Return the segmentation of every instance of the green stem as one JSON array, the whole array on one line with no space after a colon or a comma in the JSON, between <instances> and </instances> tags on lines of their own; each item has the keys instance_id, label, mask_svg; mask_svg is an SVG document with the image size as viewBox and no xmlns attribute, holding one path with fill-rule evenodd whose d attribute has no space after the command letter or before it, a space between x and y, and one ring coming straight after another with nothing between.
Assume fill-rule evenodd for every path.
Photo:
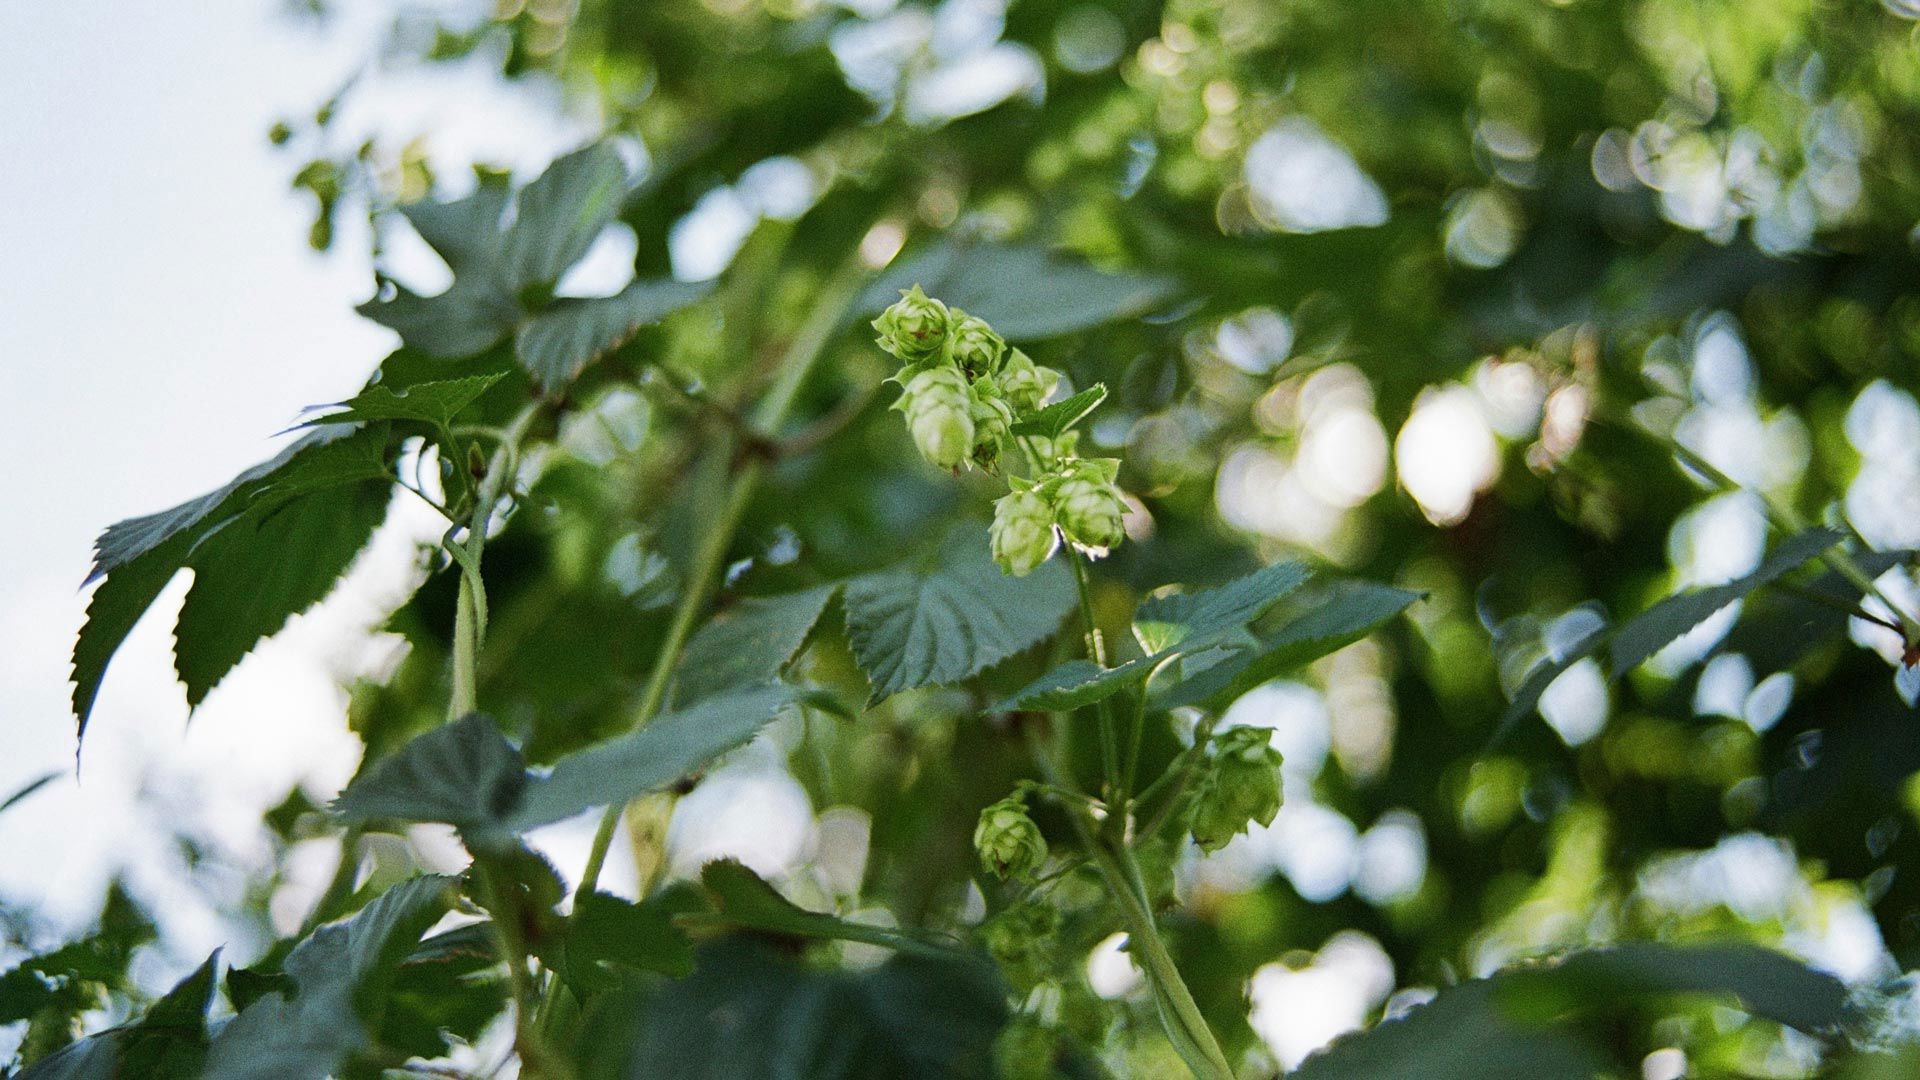
<instances>
[{"instance_id":1,"label":"green stem","mask_svg":"<svg viewBox=\"0 0 1920 1080\"><path fill-rule=\"evenodd\" d=\"M1077 548L1068 542L1067 552L1076 585L1080 613L1085 630L1085 640L1088 657L1101 667L1106 667L1105 649L1094 614L1085 558ZM1104 797L1110 806L1119 809L1121 801L1121 770L1118 739L1107 700L1096 703L1103 770ZM1109 814L1109 828L1121 825L1120 814Z\"/></svg>"},{"instance_id":2,"label":"green stem","mask_svg":"<svg viewBox=\"0 0 1920 1080\"><path fill-rule=\"evenodd\" d=\"M681 596L628 729L638 730L653 719L662 704L668 683L697 617L705 608L739 524L767 468L764 459L749 455L737 466L730 479L722 509L709 524L699 544ZM789 346L781 362L779 376L753 414L753 428L761 438L775 437L805 380L830 343L865 281L866 273L857 261L849 262L823 290L809 318ZM574 899L594 892L625 805L608 806L597 830Z\"/></svg>"},{"instance_id":3,"label":"green stem","mask_svg":"<svg viewBox=\"0 0 1920 1080\"><path fill-rule=\"evenodd\" d=\"M502 884L493 867L483 858L476 858L471 869L478 892L492 916L489 923L497 949L507 966L510 990L515 1004L516 1045L523 1068L522 1075L531 1078L565 1078L571 1073L546 1053L536 1018L542 1010L536 986L529 969L529 952L521 926L519 909L514 897Z\"/></svg>"},{"instance_id":4,"label":"green stem","mask_svg":"<svg viewBox=\"0 0 1920 1080\"><path fill-rule=\"evenodd\" d=\"M1160 936L1138 867L1123 841L1109 847L1086 815L1069 810L1067 817L1085 853L1099 869L1119 909L1134 955L1139 957L1160 1009L1163 1030L1190 1069L1202 1080L1233 1080L1233 1071ZM1050 785L1066 787L1062 774L1036 732L1030 730L1028 736L1033 758Z\"/></svg>"}]
</instances>

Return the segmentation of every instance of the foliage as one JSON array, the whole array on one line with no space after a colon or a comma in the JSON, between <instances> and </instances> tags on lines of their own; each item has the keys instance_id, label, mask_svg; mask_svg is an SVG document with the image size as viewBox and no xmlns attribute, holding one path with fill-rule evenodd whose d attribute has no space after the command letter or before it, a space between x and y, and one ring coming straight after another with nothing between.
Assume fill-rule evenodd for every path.
<instances>
[{"instance_id":1,"label":"foliage","mask_svg":"<svg viewBox=\"0 0 1920 1080\"><path fill-rule=\"evenodd\" d=\"M591 105L608 132L528 178L483 168L461 185L418 148L341 136L338 98L275 129L317 205L316 247L344 212L420 236L453 274L437 296L411 289L381 257L364 313L400 339L358 395L313 411L281 453L203 497L104 531L72 671L80 736L120 644L180 570L194 576L174 629L174 664L193 706L286 619L322 600L403 497L445 517L425 579L389 620L405 656L354 693L348 721L368 750L343 792L294 793L266 818L281 866L247 903L262 911L296 840L339 839L339 871L292 933L240 968L216 954L168 990L142 971L163 916L116 886L95 930L65 944L8 940L0 1003L23 1076L483 1076L514 1059L522 1076L1005 1076L1590 1077L1685 1075L1902 1076L1914 1053L1895 972L1920 964L1920 765L1912 491L1920 470L1920 305L1911 294L1920 101L1912 7L1680 1L1372 5L1216 0L820 5L583 0L404 15L383 55L416 63L483 62ZM752 762L804 790L815 846L776 868L674 862L696 800ZM610 296L565 296L567 272L616 226L635 237L634 281ZM711 281L690 272L675 236L723 202L754 220ZM458 878L426 875L409 835L451 825L471 862ZM598 810L586 862L549 861L539 829ZM1118 938L1138 985L1094 977ZM606 882L614 843L632 846L638 879ZM1026 73L991 101L983 71Z\"/></svg>"}]
</instances>

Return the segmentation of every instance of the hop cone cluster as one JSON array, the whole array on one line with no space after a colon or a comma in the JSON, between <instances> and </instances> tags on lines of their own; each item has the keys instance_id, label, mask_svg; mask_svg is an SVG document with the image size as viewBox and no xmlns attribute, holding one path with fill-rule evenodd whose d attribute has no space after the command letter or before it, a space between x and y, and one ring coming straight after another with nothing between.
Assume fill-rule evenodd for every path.
<instances>
[{"instance_id":1,"label":"hop cone cluster","mask_svg":"<svg viewBox=\"0 0 1920 1080\"><path fill-rule=\"evenodd\" d=\"M1239 727L1217 733L1213 738L1214 752L1211 768L1194 807L1192 834L1201 848L1210 852L1221 848L1252 825L1271 825L1282 803L1281 754L1270 746L1271 731L1263 727Z\"/></svg>"},{"instance_id":2,"label":"hop cone cluster","mask_svg":"<svg viewBox=\"0 0 1920 1080\"><path fill-rule=\"evenodd\" d=\"M1040 411L1060 383L1059 372L1033 362L1023 351L1012 347L983 320L928 296L916 285L873 321L879 346L904 364L893 378L904 388L893 408L903 413L916 449L929 463L944 469L978 468L997 474L1009 447L1018 446L1028 460L1028 476L1009 478L1010 493L997 501L989 537L993 556L1005 573L1021 577L1047 561L1063 537L1082 549L1099 555L1123 541L1126 501L1117 485L1118 460L1077 457L1077 431L1015 436L1014 427Z\"/></svg>"},{"instance_id":3,"label":"hop cone cluster","mask_svg":"<svg viewBox=\"0 0 1920 1080\"><path fill-rule=\"evenodd\" d=\"M988 806L981 813L974 836L974 845L984 866L1003 879L1030 880L1046 859L1048 852L1046 841L1029 815L1022 796L1015 794Z\"/></svg>"}]
</instances>

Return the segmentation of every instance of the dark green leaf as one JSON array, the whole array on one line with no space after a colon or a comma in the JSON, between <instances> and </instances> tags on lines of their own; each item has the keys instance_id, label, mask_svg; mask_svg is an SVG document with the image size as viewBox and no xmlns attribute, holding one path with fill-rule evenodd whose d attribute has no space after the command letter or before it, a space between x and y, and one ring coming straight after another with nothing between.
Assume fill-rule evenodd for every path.
<instances>
[{"instance_id":1,"label":"dark green leaf","mask_svg":"<svg viewBox=\"0 0 1920 1080\"><path fill-rule=\"evenodd\" d=\"M1081 659L1070 660L1044 674L994 707L994 711L1039 710L1069 711L1096 703L1148 678L1158 660L1152 656L1135 659L1111 669L1103 668L1091 660Z\"/></svg>"},{"instance_id":2,"label":"dark green leaf","mask_svg":"<svg viewBox=\"0 0 1920 1080\"><path fill-rule=\"evenodd\" d=\"M1772 583L1835 546L1844 536L1839 531L1822 527L1808 530L1782 541L1757 570L1735 581L1670 596L1619 626L1610 634L1604 627L1591 632L1559 654L1552 656L1530 671L1502 717L1495 741L1500 741L1537 706L1540 697L1557 677L1610 642L1611 677L1617 679L1733 602L1759 588Z\"/></svg>"},{"instance_id":3,"label":"dark green leaf","mask_svg":"<svg viewBox=\"0 0 1920 1080\"><path fill-rule=\"evenodd\" d=\"M348 921L321 927L294 948L284 963L292 991L274 991L251 1003L220 1031L209 1048L205 1080L284 1080L291 1077L323 1077L335 1071L370 1043L370 1024L377 1024L396 970L427 928L448 909L449 879L429 876L411 879L386 891Z\"/></svg>"},{"instance_id":4,"label":"dark green leaf","mask_svg":"<svg viewBox=\"0 0 1920 1080\"><path fill-rule=\"evenodd\" d=\"M509 839L499 827L512 814L528 784L525 760L489 716L473 714L413 739L395 753L378 762L346 788L334 804L335 811L350 820L394 819L399 821L448 823L461 830L470 844L492 850Z\"/></svg>"},{"instance_id":5,"label":"dark green leaf","mask_svg":"<svg viewBox=\"0 0 1920 1080\"><path fill-rule=\"evenodd\" d=\"M217 950L202 965L152 1005L143 1017L132 1023L102 1031L53 1053L20 1073L20 1080L115 1080L136 1077L158 1080L186 1080L199 1076L207 1045L207 1011L211 1004L220 954Z\"/></svg>"},{"instance_id":6,"label":"dark green leaf","mask_svg":"<svg viewBox=\"0 0 1920 1080\"><path fill-rule=\"evenodd\" d=\"M1167 594L1146 599L1135 613L1133 628L1136 637L1145 651L1155 654L1184 643L1201 641L1219 633L1240 629L1258 618L1307 581L1312 572L1301 562L1286 562L1267 566L1217 588Z\"/></svg>"},{"instance_id":7,"label":"dark green leaf","mask_svg":"<svg viewBox=\"0 0 1920 1080\"><path fill-rule=\"evenodd\" d=\"M796 656L841 585L835 583L787 594L742 600L704 626L687 645L676 676L675 701L694 701L723 691L764 684L775 679Z\"/></svg>"},{"instance_id":8,"label":"dark green leaf","mask_svg":"<svg viewBox=\"0 0 1920 1080\"><path fill-rule=\"evenodd\" d=\"M516 831L558 821L593 807L616 804L665 787L710 764L718 756L748 741L795 697L790 687L771 686L708 698L682 710L658 716L640 730L580 751L557 762L548 776L534 780L510 822Z\"/></svg>"},{"instance_id":9,"label":"dark green leaf","mask_svg":"<svg viewBox=\"0 0 1920 1080\"><path fill-rule=\"evenodd\" d=\"M552 392L569 384L587 364L608 353L630 338L637 330L703 298L712 290L711 282L692 283L662 280L636 281L614 296L599 298L561 298L544 307L521 325L517 337L517 353L520 363L542 389Z\"/></svg>"},{"instance_id":10,"label":"dark green leaf","mask_svg":"<svg viewBox=\"0 0 1920 1080\"><path fill-rule=\"evenodd\" d=\"M877 968L859 972L823 971L800 966L771 946L729 938L702 947L694 975L655 995L634 995L608 1011L602 1038L591 1040L596 1059L586 1073L611 1077L670 1077L674 1080L730 1080L783 1077L828 1080L937 1077L943 1080L989 1080L997 1075L990 1053L993 1038L1006 1019L1005 990L985 964L899 955Z\"/></svg>"},{"instance_id":11,"label":"dark green leaf","mask_svg":"<svg viewBox=\"0 0 1920 1080\"><path fill-rule=\"evenodd\" d=\"M1105 385L1097 383L1065 399L1047 406L1031 416L1013 425L1010 432L1015 435L1041 436L1050 439L1057 439L1069 430L1105 400L1107 393Z\"/></svg>"},{"instance_id":12,"label":"dark green leaf","mask_svg":"<svg viewBox=\"0 0 1920 1080\"><path fill-rule=\"evenodd\" d=\"M1253 688L1362 639L1406 610L1421 594L1369 582L1345 581L1334 583L1295 606L1305 610L1272 632L1257 636L1251 644L1223 646L1187 657L1175 678L1151 688L1153 704L1164 709L1206 703L1221 705Z\"/></svg>"},{"instance_id":13,"label":"dark green leaf","mask_svg":"<svg viewBox=\"0 0 1920 1080\"><path fill-rule=\"evenodd\" d=\"M303 422L302 426L312 426L383 420L419 421L441 427L450 425L458 414L503 377L505 373L491 373L461 378L417 383L397 391L376 382L351 399L318 408L339 410Z\"/></svg>"},{"instance_id":14,"label":"dark green leaf","mask_svg":"<svg viewBox=\"0 0 1920 1080\"><path fill-rule=\"evenodd\" d=\"M65 774L63 770L52 770L28 782L0 801L0 813L3 813L28 798Z\"/></svg>"},{"instance_id":15,"label":"dark green leaf","mask_svg":"<svg viewBox=\"0 0 1920 1080\"><path fill-rule=\"evenodd\" d=\"M111 525L98 540L92 581L103 578L89 602L87 619L73 651L74 706L82 735L108 661L142 614L180 569L191 568L197 573L176 629L176 664L194 704L260 639L278 630L287 618L322 598L384 513L390 484L386 465L387 431L378 425L352 430L342 428L313 432L218 490L163 512Z\"/></svg>"},{"instance_id":16,"label":"dark green leaf","mask_svg":"<svg viewBox=\"0 0 1920 1080\"><path fill-rule=\"evenodd\" d=\"M1031 646L1052 633L1076 601L1071 576L1060 560L1049 560L1024 579L1004 575L991 560L985 531L962 528L947 541L929 569L898 569L854 579L846 585L845 602L849 638L856 658L872 682L870 701L876 702L906 689L960 681Z\"/></svg>"},{"instance_id":17,"label":"dark green leaf","mask_svg":"<svg viewBox=\"0 0 1920 1080\"><path fill-rule=\"evenodd\" d=\"M714 911L680 915L680 925L696 928L728 927L784 936L854 941L927 956L956 956L957 944L933 933L849 922L829 914L808 911L793 904L746 866L732 859L710 862L702 869L701 883L714 904Z\"/></svg>"},{"instance_id":18,"label":"dark green leaf","mask_svg":"<svg viewBox=\"0 0 1920 1080\"><path fill-rule=\"evenodd\" d=\"M674 925L670 910L656 902L637 904L598 892L579 898L563 932L541 945L540 958L562 976L580 997L620 984L620 969L658 972L680 978L692 972L695 963L692 945L684 932Z\"/></svg>"},{"instance_id":19,"label":"dark green leaf","mask_svg":"<svg viewBox=\"0 0 1920 1080\"><path fill-rule=\"evenodd\" d=\"M900 291L919 283L927 293L985 320L1009 340L1043 339L1146 313L1175 295L1179 285L1168 278L1103 272L1079 262L1058 258L1038 247L971 243L963 240L950 240L893 267L873 283L861 298L861 308L872 315L894 302Z\"/></svg>"}]
</instances>

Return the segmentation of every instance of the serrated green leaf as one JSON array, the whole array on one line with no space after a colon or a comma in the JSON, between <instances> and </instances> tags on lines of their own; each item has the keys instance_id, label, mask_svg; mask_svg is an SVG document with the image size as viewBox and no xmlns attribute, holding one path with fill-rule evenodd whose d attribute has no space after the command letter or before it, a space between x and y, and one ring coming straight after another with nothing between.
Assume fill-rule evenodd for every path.
<instances>
[{"instance_id":1,"label":"serrated green leaf","mask_svg":"<svg viewBox=\"0 0 1920 1080\"><path fill-rule=\"evenodd\" d=\"M554 300L522 323L517 334L516 350L521 365L542 389L550 391L568 385L586 365L615 349L640 329L705 297L713 289L710 282L689 283L670 280L635 281L616 295L600 298L563 298Z\"/></svg>"},{"instance_id":2,"label":"serrated green leaf","mask_svg":"<svg viewBox=\"0 0 1920 1080\"><path fill-rule=\"evenodd\" d=\"M1180 286L1170 278L1100 271L1080 262L1058 257L1038 247L975 243L955 238L900 262L875 280L863 294L859 307L871 316L897 300L900 290L919 283L926 292L987 321L996 331L1011 340L1042 339L1079 331L1114 320L1142 315L1175 296Z\"/></svg>"},{"instance_id":3,"label":"serrated green leaf","mask_svg":"<svg viewBox=\"0 0 1920 1080\"><path fill-rule=\"evenodd\" d=\"M675 702L692 702L724 691L769 683L795 658L841 586L835 583L787 594L742 600L707 624L687 643L675 682Z\"/></svg>"},{"instance_id":4,"label":"serrated green leaf","mask_svg":"<svg viewBox=\"0 0 1920 1080\"><path fill-rule=\"evenodd\" d=\"M1023 579L1004 575L991 560L984 530L962 528L939 549L931 567L885 571L849 581L844 596L848 633L855 657L872 682L871 703L905 690L960 681L1028 648L1051 634L1076 601L1071 575L1059 560L1049 560Z\"/></svg>"},{"instance_id":5,"label":"serrated green leaf","mask_svg":"<svg viewBox=\"0 0 1920 1080\"><path fill-rule=\"evenodd\" d=\"M533 284L552 284L585 253L618 212L630 184L624 162L611 145L596 143L558 158L536 179L519 192L515 218L507 232L503 251L506 274L517 288Z\"/></svg>"},{"instance_id":6,"label":"serrated green leaf","mask_svg":"<svg viewBox=\"0 0 1920 1080\"><path fill-rule=\"evenodd\" d=\"M1782 541L1754 572L1735 581L1669 596L1611 631L1601 627L1531 670L1502 716L1494 741L1501 741L1536 707L1542 694L1564 672L1607 644L1612 676L1616 680L1727 606L1822 555L1844 539L1840 531L1818 526Z\"/></svg>"},{"instance_id":7,"label":"serrated green leaf","mask_svg":"<svg viewBox=\"0 0 1920 1080\"><path fill-rule=\"evenodd\" d=\"M0 813L3 813L22 802L64 775L66 770L55 769L47 772L27 782L0 801Z\"/></svg>"},{"instance_id":8,"label":"serrated green leaf","mask_svg":"<svg viewBox=\"0 0 1920 1080\"><path fill-rule=\"evenodd\" d=\"M322 1077L333 1073L369 1043L369 1024L377 1022L396 970L429 926L448 909L450 879L429 876L410 879L386 891L346 922L323 926L293 948L284 965L292 990L271 992L248 1005L211 1040L204 1080L284 1080L289 1077Z\"/></svg>"},{"instance_id":9,"label":"serrated green leaf","mask_svg":"<svg viewBox=\"0 0 1920 1080\"><path fill-rule=\"evenodd\" d=\"M1306 610L1270 633L1261 634L1245 644L1229 643L1185 658L1181 669L1172 679L1149 688L1153 705L1164 708L1203 704L1222 705L1251 689L1364 638L1405 611L1423 594L1368 582L1346 581L1334 583L1299 605Z\"/></svg>"},{"instance_id":10,"label":"serrated green leaf","mask_svg":"<svg viewBox=\"0 0 1920 1080\"><path fill-rule=\"evenodd\" d=\"M1377 1077L1414 1076L1436 1080L1483 1080L1488 1077L1526 1077L1530 1080L1582 1080L1618 1072L1629 1062L1609 1062L1598 1042L1579 1032L1579 1020L1589 1012L1641 1005L1648 995L1695 993L1732 996L1748 1012L1816 1034L1834 1031L1847 1017L1847 990L1840 982L1778 953L1748 945L1685 946L1639 943L1572 955L1550 966L1519 969L1442 990L1436 999L1404 1016L1339 1040L1290 1075L1301 1080L1372 1080Z\"/></svg>"},{"instance_id":11,"label":"serrated green leaf","mask_svg":"<svg viewBox=\"0 0 1920 1080\"><path fill-rule=\"evenodd\" d=\"M509 284L475 268L458 277L446 291L425 297L393 283L391 295L372 299L354 308L359 314L397 332L406 344L442 361L481 354L507 336L523 315Z\"/></svg>"},{"instance_id":12,"label":"serrated green leaf","mask_svg":"<svg viewBox=\"0 0 1920 1080\"><path fill-rule=\"evenodd\" d=\"M1158 660L1154 657L1141 657L1112 668L1103 668L1087 658L1070 660L1044 674L994 707L994 711L1041 710L1054 711L1070 711L1099 702L1147 679Z\"/></svg>"},{"instance_id":13,"label":"serrated green leaf","mask_svg":"<svg viewBox=\"0 0 1920 1080\"><path fill-rule=\"evenodd\" d=\"M711 697L684 709L658 716L638 731L590 747L558 761L547 776L534 780L509 823L517 831L559 821L593 807L622 803L649 792L659 790L704 767L724 753L746 743L795 697L791 687L771 686Z\"/></svg>"},{"instance_id":14,"label":"serrated green leaf","mask_svg":"<svg viewBox=\"0 0 1920 1080\"><path fill-rule=\"evenodd\" d=\"M517 807L529 781L524 756L504 737L491 717L475 713L419 736L377 763L348 786L334 803L334 811L350 821L385 819L452 824L477 848L496 849L511 839L500 827Z\"/></svg>"},{"instance_id":15,"label":"serrated green leaf","mask_svg":"<svg viewBox=\"0 0 1920 1080\"><path fill-rule=\"evenodd\" d=\"M103 578L88 604L88 617L73 650L74 709L82 736L109 660L142 614L180 569L193 569L196 577L176 626L176 666L195 705L256 642L278 630L288 618L321 599L384 515L390 483L386 458L389 434L383 425L319 431L303 437L274 458L243 473L218 490L163 512L111 525L99 538L90 582Z\"/></svg>"},{"instance_id":16,"label":"serrated green leaf","mask_svg":"<svg viewBox=\"0 0 1920 1080\"><path fill-rule=\"evenodd\" d=\"M795 905L745 865L731 858L708 863L702 870L701 883L714 907L713 911L682 914L676 921L687 928L708 930L731 928L795 937L853 941L924 956L953 958L962 955L955 941L933 933L850 922L826 913L811 912Z\"/></svg>"},{"instance_id":17,"label":"serrated green leaf","mask_svg":"<svg viewBox=\"0 0 1920 1080\"><path fill-rule=\"evenodd\" d=\"M1221 632L1239 629L1255 620L1306 582L1312 572L1300 562L1285 562L1267 566L1217 588L1176 593L1148 598L1137 610L1132 624L1136 638L1147 653L1158 653L1191 640L1196 641Z\"/></svg>"},{"instance_id":18,"label":"serrated green leaf","mask_svg":"<svg viewBox=\"0 0 1920 1080\"><path fill-rule=\"evenodd\" d=\"M378 383L368 387L351 399L315 408L340 410L303 421L302 427L385 420L418 421L441 427L449 426L458 414L504 377L504 373L496 372L461 378L417 383L397 391Z\"/></svg>"},{"instance_id":19,"label":"serrated green leaf","mask_svg":"<svg viewBox=\"0 0 1920 1080\"><path fill-rule=\"evenodd\" d=\"M1107 390L1104 384L1097 383L1065 399L1047 406L1029 417L1013 425L1010 430L1013 435L1040 436L1054 441L1071 429L1106 399Z\"/></svg>"}]
</instances>

